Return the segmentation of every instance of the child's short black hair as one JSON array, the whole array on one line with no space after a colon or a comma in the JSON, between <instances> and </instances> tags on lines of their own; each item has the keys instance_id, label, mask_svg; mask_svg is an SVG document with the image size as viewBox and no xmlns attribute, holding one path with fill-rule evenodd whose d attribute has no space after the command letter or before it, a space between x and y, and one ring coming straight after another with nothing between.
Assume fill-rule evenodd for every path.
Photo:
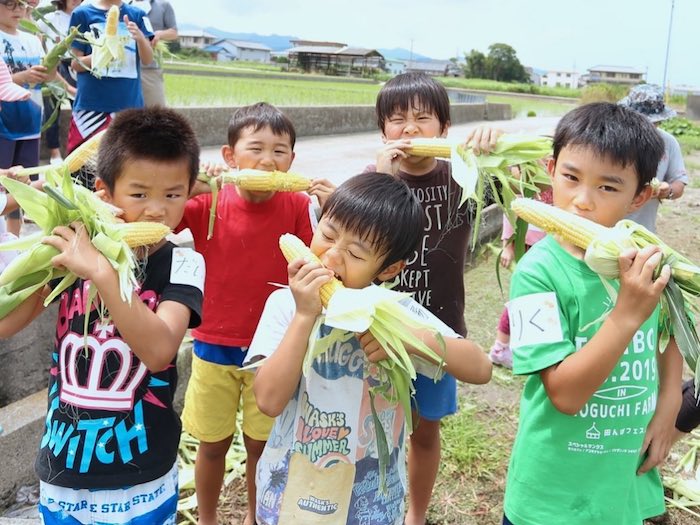
<instances>
[{"instance_id":1,"label":"child's short black hair","mask_svg":"<svg viewBox=\"0 0 700 525\"><path fill-rule=\"evenodd\" d=\"M658 131L648 119L635 111L613 103L601 102L583 105L567 113L560 121L556 129L553 146L553 156L556 164L560 151L567 146L577 146L591 149L595 153L623 167L633 165L638 177L637 193L655 177L658 165L664 153L664 143Z\"/></svg>"},{"instance_id":2,"label":"child's short black hair","mask_svg":"<svg viewBox=\"0 0 700 525\"><path fill-rule=\"evenodd\" d=\"M195 184L199 169L199 145L194 132L186 118L173 110L157 106L140 109L131 109L119 112L109 126L100 143L97 166L97 175L105 184L111 193L114 189L115 184L122 172L125 161L137 159L164 162L186 161L188 166L190 188Z\"/></svg>"},{"instance_id":3,"label":"child's short black hair","mask_svg":"<svg viewBox=\"0 0 700 525\"><path fill-rule=\"evenodd\" d=\"M417 103L419 108L435 114L440 122L442 133L450 124L450 103L448 94L444 86L433 78L423 73L410 72L398 75L387 81L378 94L376 104L376 115L379 128L384 131L386 122L396 111L407 111Z\"/></svg>"},{"instance_id":4,"label":"child's short black hair","mask_svg":"<svg viewBox=\"0 0 700 525\"><path fill-rule=\"evenodd\" d=\"M229 122L228 133L228 144L232 149L240 137L241 131L247 128L252 127L254 131L258 131L266 127L270 128L274 134L279 136L288 135L290 140L292 150L295 146L296 134L294 126L289 118L284 115L279 109L274 106L264 102L260 102L255 104L238 108L233 114Z\"/></svg>"},{"instance_id":5,"label":"child's short black hair","mask_svg":"<svg viewBox=\"0 0 700 525\"><path fill-rule=\"evenodd\" d=\"M407 185L402 181L387 174L370 172L352 177L339 186L329 197L322 210L322 217L329 216L344 228L369 241L384 259L382 269L396 262L408 259L417 248L424 226L424 215L420 204Z\"/></svg>"}]
</instances>

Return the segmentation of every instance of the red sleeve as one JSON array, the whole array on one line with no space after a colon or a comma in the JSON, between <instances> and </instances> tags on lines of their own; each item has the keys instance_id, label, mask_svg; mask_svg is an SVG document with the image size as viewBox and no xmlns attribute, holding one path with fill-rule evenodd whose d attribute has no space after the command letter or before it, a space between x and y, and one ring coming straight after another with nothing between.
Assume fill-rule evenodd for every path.
<instances>
[{"instance_id":1,"label":"red sleeve","mask_svg":"<svg viewBox=\"0 0 700 525\"><path fill-rule=\"evenodd\" d=\"M312 232L310 213L310 198L304 194L299 194L299 196L303 198L298 199L298 211L296 215L297 219L296 220L295 234L308 246L310 245L313 233Z\"/></svg>"},{"instance_id":2,"label":"red sleeve","mask_svg":"<svg viewBox=\"0 0 700 525\"><path fill-rule=\"evenodd\" d=\"M207 221L211 202L211 194L203 194L192 198L188 199L181 221L175 229L175 234L189 227L194 234L194 231L201 222L203 214L206 213Z\"/></svg>"}]
</instances>

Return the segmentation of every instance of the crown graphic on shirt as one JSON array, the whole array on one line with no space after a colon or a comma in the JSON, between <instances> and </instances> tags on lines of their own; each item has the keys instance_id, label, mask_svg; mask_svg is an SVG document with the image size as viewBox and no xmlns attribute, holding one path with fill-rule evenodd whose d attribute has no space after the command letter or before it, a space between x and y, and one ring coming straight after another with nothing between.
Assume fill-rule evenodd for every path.
<instances>
[{"instance_id":1,"label":"crown graphic on shirt","mask_svg":"<svg viewBox=\"0 0 700 525\"><path fill-rule=\"evenodd\" d=\"M74 333L68 333L62 341L59 352L59 365L61 381L60 400L76 407L114 411L124 411L133 409L135 389L140 385L147 373L147 368L140 361L137 367L132 367L133 355L125 341L116 338L101 342L93 336L84 337ZM106 373L107 359L112 352L119 357L119 368ZM88 370L86 376L81 380L79 376L78 360L87 353Z\"/></svg>"}]
</instances>

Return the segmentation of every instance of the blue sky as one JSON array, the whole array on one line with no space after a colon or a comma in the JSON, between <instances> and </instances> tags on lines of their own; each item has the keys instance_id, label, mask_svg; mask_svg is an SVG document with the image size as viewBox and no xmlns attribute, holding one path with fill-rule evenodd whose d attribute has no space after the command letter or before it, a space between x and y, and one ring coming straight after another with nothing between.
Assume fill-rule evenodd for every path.
<instances>
[{"instance_id":1,"label":"blue sky","mask_svg":"<svg viewBox=\"0 0 700 525\"><path fill-rule=\"evenodd\" d=\"M515 47L522 64L545 69L574 69L583 72L589 67L600 64L633 66L648 70L648 82L662 83L671 0L368 0L338 1L334 0L169 0L176 10L179 22L215 27L227 31L294 35L307 39L341 41L352 45L375 48L412 47L416 52L436 58L448 58L475 48L484 51L494 42L505 42ZM672 84L700 84L700 0L676 0L667 80Z\"/></svg>"}]
</instances>

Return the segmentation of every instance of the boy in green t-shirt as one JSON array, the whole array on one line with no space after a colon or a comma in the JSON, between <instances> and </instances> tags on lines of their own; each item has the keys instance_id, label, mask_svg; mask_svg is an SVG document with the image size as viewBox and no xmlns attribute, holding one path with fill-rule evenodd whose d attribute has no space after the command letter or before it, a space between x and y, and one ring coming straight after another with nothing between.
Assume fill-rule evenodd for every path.
<instances>
[{"instance_id":1,"label":"boy in green t-shirt","mask_svg":"<svg viewBox=\"0 0 700 525\"><path fill-rule=\"evenodd\" d=\"M662 257L658 247L624 251L619 259L620 279L610 282L616 293L609 293L600 277L585 265L582 250L549 235L531 249L519 263L512 280L509 308L515 373L528 375L521 402L519 429L512 452L505 495L504 525L536 525L566 523L570 525L640 525L644 519L664 512L663 489L655 466L665 459L671 444L674 423L681 401L680 390L682 359L673 338L664 353L658 353L660 296L671 272L665 265L656 279L653 274ZM645 118L625 108L610 103L595 103L576 108L561 119L554 137L554 155L548 166L552 181L554 205L609 227L641 207L651 196L651 180L665 148L656 130Z\"/></svg>"}]
</instances>

